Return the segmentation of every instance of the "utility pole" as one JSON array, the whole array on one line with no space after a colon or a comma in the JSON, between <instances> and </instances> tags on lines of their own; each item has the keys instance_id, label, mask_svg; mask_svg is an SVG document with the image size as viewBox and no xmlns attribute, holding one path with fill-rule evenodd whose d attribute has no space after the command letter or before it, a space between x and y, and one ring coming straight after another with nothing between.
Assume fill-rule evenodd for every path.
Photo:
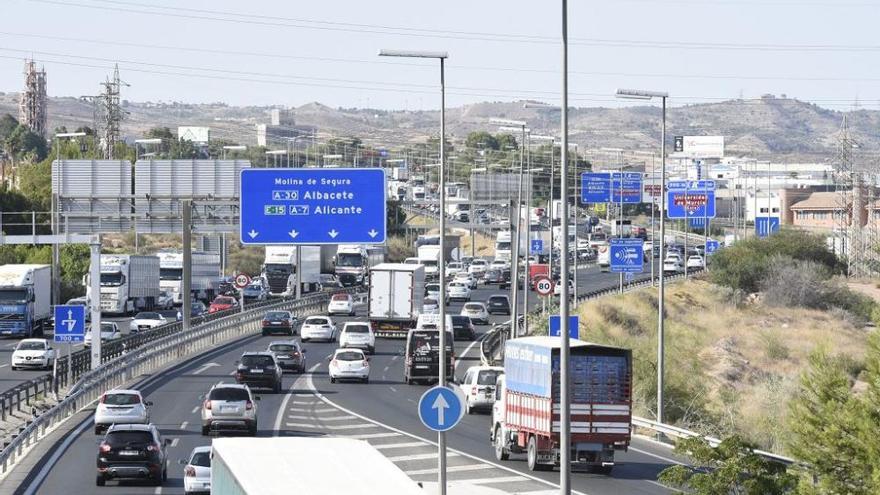
<instances>
[{"instance_id":1,"label":"utility pole","mask_svg":"<svg viewBox=\"0 0 880 495\"><path fill-rule=\"evenodd\" d=\"M562 56L561 138L562 142L560 197L562 211L561 216L565 221L564 233L561 237L561 249L560 266L561 270L560 331L560 450L560 495L571 495L571 457L570 382L569 302L568 269L569 261L568 204L568 62L567 0L562 0L562 24L561 28Z\"/></svg>"},{"instance_id":2,"label":"utility pole","mask_svg":"<svg viewBox=\"0 0 880 495\"><path fill-rule=\"evenodd\" d=\"M103 147L103 154L106 159L110 160L114 159L114 151L115 143L119 141L121 137L121 122L124 116L124 112L121 108L120 102L121 86L130 86L120 79L118 65L116 65L113 74L112 79L108 79L102 84L103 88L103 92L99 97L101 114L102 132L98 134L101 138Z\"/></svg>"},{"instance_id":3,"label":"utility pole","mask_svg":"<svg viewBox=\"0 0 880 495\"><path fill-rule=\"evenodd\" d=\"M91 299L88 303L91 314L92 341L91 352L91 369L95 371L101 364L101 340L100 336L101 322L100 287L100 277L101 237L99 233L93 237L90 245L90 274L89 278ZM71 367L68 362L68 373Z\"/></svg>"}]
</instances>

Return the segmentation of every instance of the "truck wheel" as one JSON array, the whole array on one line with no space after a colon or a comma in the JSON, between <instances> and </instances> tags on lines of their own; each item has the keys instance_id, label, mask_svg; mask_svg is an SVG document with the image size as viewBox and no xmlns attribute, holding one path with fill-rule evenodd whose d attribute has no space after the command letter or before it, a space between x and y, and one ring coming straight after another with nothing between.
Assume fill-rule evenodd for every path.
<instances>
[{"instance_id":1,"label":"truck wheel","mask_svg":"<svg viewBox=\"0 0 880 495\"><path fill-rule=\"evenodd\" d=\"M540 469L540 466L537 461L537 453L536 438L532 435L529 439L527 447L527 461L528 467L530 471L536 471Z\"/></svg>"},{"instance_id":2,"label":"truck wheel","mask_svg":"<svg viewBox=\"0 0 880 495\"><path fill-rule=\"evenodd\" d=\"M496 460L501 461L505 461L509 459L509 452L504 445L504 440L502 436L501 426L496 426L494 437L495 451L495 456Z\"/></svg>"},{"instance_id":3,"label":"truck wheel","mask_svg":"<svg viewBox=\"0 0 880 495\"><path fill-rule=\"evenodd\" d=\"M103 475L99 474L97 475L96 476L96 486L105 486L106 482L106 481Z\"/></svg>"}]
</instances>

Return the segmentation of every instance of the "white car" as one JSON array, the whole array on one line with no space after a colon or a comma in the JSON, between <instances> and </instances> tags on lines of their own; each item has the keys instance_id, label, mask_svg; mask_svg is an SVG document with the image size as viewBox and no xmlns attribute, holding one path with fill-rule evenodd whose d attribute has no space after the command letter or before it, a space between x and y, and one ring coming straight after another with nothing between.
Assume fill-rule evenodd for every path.
<instances>
[{"instance_id":1,"label":"white car","mask_svg":"<svg viewBox=\"0 0 880 495\"><path fill-rule=\"evenodd\" d=\"M465 283L454 281L447 285L447 304L453 300L470 301L471 295L471 289Z\"/></svg>"},{"instance_id":2,"label":"white car","mask_svg":"<svg viewBox=\"0 0 880 495\"><path fill-rule=\"evenodd\" d=\"M504 373L504 367L480 366L473 366L468 369L458 385L462 392L466 398L465 411L469 415L476 409L483 409L490 410L494 404L495 391L497 378Z\"/></svg>"},{"instance_id":3,"label":"white car","mask_svg":"<svg viewBox=\"0 0 880 495\"><path fill-rule=\"evenodd\" d=\"M353 379L368 383L370 370L369 359L361 349L337 349L332 358L327 358L331 361L328 368L331 383L336 383L337 380Z\"/></svg>"},{"instance_id":4,"label":"white car","mask_svg":"<svg viewBox=\"0 0 880 495\"><path fill-rule=\"evenodd\" d=\"M569 277L569 296L574 298L575 287L573 277ZM554 287L554 295L561 295L562 284L561 281L556 281Z\"/></svg>"},{"instance_id":5,"label":"white car","mask_svg":"<svg viewBox=\"0 0 880 495\"><path fill-rule=\"evenodd\" d=\"M510 264L509 261L498 259L500 260L493 260L489 266L489 269L493 269L502 270L510 268Z\"/></svg>"},{"instance_id":6,"label":"white car","mask_svg":"<svg viewBox=\"0 0 880 495\"><path fill-rule=\"evenodd\" d=\"M101 327L100 336L102 344L108 342L120 339L122 335L116 323L114 322L101 322ZM84 347L90 347L92 343L92 333L91 328L85 334L83 343Z\"/></svg>"},{"instance_id":7,"label":"white car","mask_svg":"<svg viewBox=\"0 0 880 495\"><path fill-rule=\"evenodd\" d=\"M343 314L351 316L355 315L353 295L347 294L336 294L331 297L328 307L328 314Z\"/></svg>"},{"instance_id":8,"label":"white car","mask_svg":"<svg viewBox=\"0 0 880 495\"><path fill-rule=\"evenodd\" d=\"M485 273L489 266L488 260L480 259L474 259L471 263L468 269L469 273L475 276L480 276Z\"/></svg>"},{"instance_id":9,"label":"white car","mask_svg":"<svg viewBox=\"0 0 880 495\"><path fill-rule=\"evenodd\" d=\"M691 270L702 269L705 267L703 257L698 255L690 255L687 260L686 266L689 271Z\"/></svg>"},{"instance_id":10,"label":"white car","mask_svg":"<svg viewBox=\"0 0 880 495\"><path fill-rule=\"evenodd\" d=\"M359 348L365 350L369 354L375 353L375 335L369 322L346 322L339 337L339 344L341 348Z\"/></svg>"},{"instance_id":11,"label":"white car","mask_svg":"<svg viewBox=\"0 0 880 495\"><path fill-rule=\"evenodd\" d=\"M671 255L667 256L663 263L663 273L677 273L683 271L682 262L681 258L677 255Z\"/></svg>"},{"instance_id":12,"label":"white car","mask_svg":"<svg viewBox=\"0 0 880 495\"><path fill-rule=\"evenodd\" d=\"M312 339L321 339L330 342L335 341L337 336L337 328L331 318L324 316L310 316L305 319L300 329L301 341L306 342Z\"/></svg>"},{"instance_id":13,"label":"white car","mask_svg":"<svg viewBox=\"0 0 880 495\"><path fill-rule=\"evenodd\" d=\"M464 265L459 262L451 262L446 264L446 276L451 277L465 270Z\"/></svg>"},{"instance_id":14,"label":"white car","mask_svg":"<svg viewBox=\"0 0 880 495\"><path fill-rule=\"evenodd\" d=\"M34 368L51 369L56 358L56 352L50 345L48 339L31 338L33 339L24 339L19 342L12 354L11 359L11 368L13 371L23 368Z\"/></svg>"},{"instance_id":15,"label":"white car","mask_svg":"<svg viewBox=\"0 0 880 495\"><path fill-rule=\"evenodd\" d=\"M211 460L212 446L200 446L193 449L188 458L180 461L184 466L184 490L186 495L201 493L209 494L211 489Z\"/></svg>"},{"instance_id":16,"label":"white car","mask_svg":"<svg viewBox=\"0 0 880 495\"><path fill-rule=\"evenodd\" d=\"M168 310L172 309L174 303L174 299L173 295L170 291L162 290L156 303L159 308L163 309Z\"/></svg>"},{"instance_id":17,"label":"white car","mask_svg":"<svg viewBox=\"0 0 880 495\"><path fill-rule=\"evenodd\" d=\"M142 395L138 390L124 389L118 390L109 390L102 395L96 407L94 418L94 426L95 434L100 434L105 431L113 424L148 424L150 420L149 408L153 403L144 400Z\"/></svg>"},{"instance_id":18,"label":"white car","mask_svg":"<svg viewBox=\"0 0 880 495\"><path fill-rule=\"evenodd\" d=\"M139 312L132 320L129 324L130 333L136 333L140 331L147 330L163 325L167 322L164 316L156 312Z\"/></svg>"},{"instance_id":19,"label":"white car","mask_svg":"<svg viewBox=\"0 0 880 495\"><path fill-rule=\"evenodd\" d=\"M426 292L425 297L434 299L435 301L439 300L440 296L440 284L436 283L427 283L425 286L425 290Z\"/></svg>"},{"instance_id":20,"label":"white car","mask_svg":"<svg viewBox=\"0 0 880 495\"><path fill-rule=\"evenodd\" d=\"M469 302L465 303L460 313L461 316L466 316L470 318L472 322L484 325L489 325L489 313L486 304L482 302Z\"/></svg>"},{"instance_id":21,"label":"white car","mask_svg":"<svg viewBox=\"0 0 880 495\"><path fill-rule=\"evenodd\" d=\"M436 299L430 298L425 298L423 302L423 306L422 313L425 314L439 314L439 303Z\"/></svg>"},{"instance_id":22,"label":"white car","mask_svg":"<svg viewBox=\"0 0 880 495\"><path fill-rule=\"evenodd\" d=\"M477 281L475 277L471 274L463 272L461 272L454 277L453 281L465 283L472 290L477 288Z\"/></svg>"}]
</instances>

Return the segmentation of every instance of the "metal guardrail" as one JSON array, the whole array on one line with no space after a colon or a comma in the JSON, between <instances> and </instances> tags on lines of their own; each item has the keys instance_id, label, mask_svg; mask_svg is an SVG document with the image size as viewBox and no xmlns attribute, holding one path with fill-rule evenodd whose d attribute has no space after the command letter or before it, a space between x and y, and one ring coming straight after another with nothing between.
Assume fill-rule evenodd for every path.
<instances>
[{"instance_id":1,"label":"metal guardrail","mask_svg":"<svg viewBox=\"0 0 880 495\"><path fill-rule=\"evenodd\" d=\"M15 411L21 413L23 407L31 408L31 404L38 396L48 394L53 388L53 377L50 373L30 380L23 382L0 394L0 421L7 422L7 417Z\"/></svg>"},{"instance_id":2,"label":"metal guardrail","mask_svg":"<svg viewBox=\"0 0 880 495\"><path fill-rule=\"evenodd\" d=\"M117 357L109 358L97 369L84 372L71 392L61 401L48 410L34 418L0 451L0 475L6 474L27 449L45 436L52 428L77 413L81 408L95 400L106 390L122 385L134 377L151 372L175 360L197 354L213 348L220 343L237 337L259 333L259 323L263 309L289 310L297 316L303 316L323 309L332 293L321 293L294 300L287 300L258 305L243 312L227 314L225 318L217 317L194 326L186 332L161 329L162 336L151 340L149 346L141 345L137 349L123 351Z\"/></svg>"}]
</instances>

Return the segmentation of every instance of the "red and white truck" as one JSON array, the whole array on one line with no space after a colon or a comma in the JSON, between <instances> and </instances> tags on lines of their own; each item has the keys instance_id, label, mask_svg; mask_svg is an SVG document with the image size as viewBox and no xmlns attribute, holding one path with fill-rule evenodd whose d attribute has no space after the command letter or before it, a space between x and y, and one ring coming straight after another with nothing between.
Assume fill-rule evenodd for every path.
<instances>
[{"instance_id":1,"label":"red and white truck","mask_svg":"<svg viewBox=\"0 0 880 495\"><path fill-rule=\"evenodd\" d=\"M572 468L581 467L602 474L609 474L613 468L615 450L627 450L631 439L632 353L629 349L594 344L574 339L570 341L571 412L570 417L571 445L560 446L560 338L539 336L512 339L505 342L504 361L504 376L498 378L490 437L494 445L496 458L500 461L507 460L511 453L526 453L529 470L548 470L559 466L561 448L570 448Z\"/></svg>"}]
</instances>

